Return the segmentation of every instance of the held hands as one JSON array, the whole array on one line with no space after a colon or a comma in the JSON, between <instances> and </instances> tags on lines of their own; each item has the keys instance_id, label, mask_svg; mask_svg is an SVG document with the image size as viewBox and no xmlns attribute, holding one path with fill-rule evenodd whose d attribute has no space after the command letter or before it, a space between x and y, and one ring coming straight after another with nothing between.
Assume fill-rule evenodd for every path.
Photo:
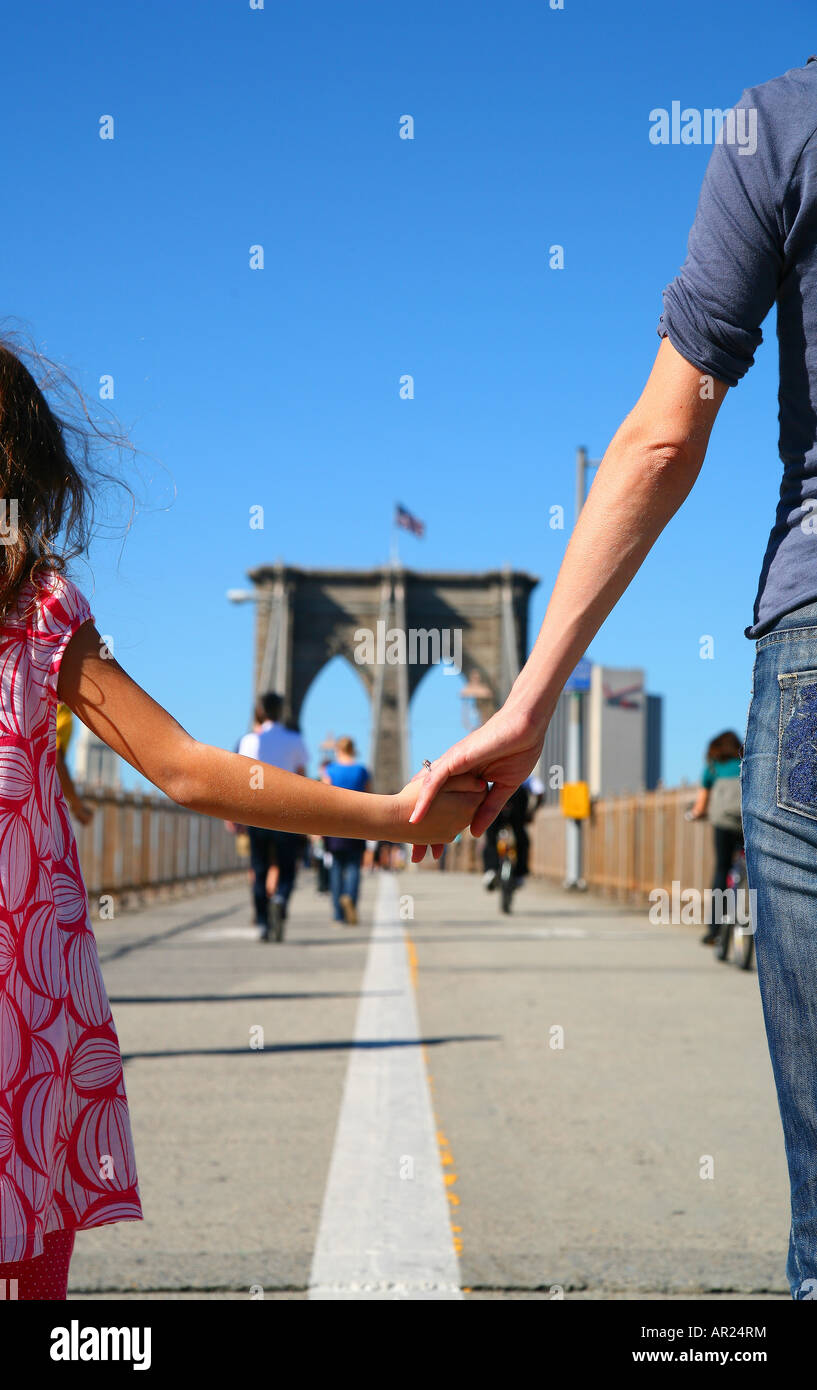
<instances>
[{"instance_id":1,"label":"held hands","mask_svg":"<svg viewBox=\"0 0 817 1390\"><path fill-rule=\"evenodd\" d=\"M441 787L467 773L476 773L493 784L488 794L478 801L470 823L472 834L477 837L484 833L512 794L532 772L540 757L548 721L533 723L522 709L505 704L486 723L453 746L425 772L419 775L423 780L411 817L409 840L415 842L412 863L423 859L427 844L434 845L435 857L439 857L431 817ZM423 831L422 840L415 834L419 828Z\"/></svg>"},{"instance_id":2,"label":"held hands","mask_svg":"<svg viewBox=\"0 0 817 1390\"><path fill-rule=\"evenodd\" d=\"M396 805L396 829L401 839L415 845L421 837L424 857L426 843L434 844L434 857L439 859L444 843L450 841L471 822L487 790L484 779L468 773L442 780L441 788L420 827L413 824L411 818L419 799L425 774L421 771L394 798ZM417 855L412 853L413 862L417 862Z\"/></svg>"}]
</instances>

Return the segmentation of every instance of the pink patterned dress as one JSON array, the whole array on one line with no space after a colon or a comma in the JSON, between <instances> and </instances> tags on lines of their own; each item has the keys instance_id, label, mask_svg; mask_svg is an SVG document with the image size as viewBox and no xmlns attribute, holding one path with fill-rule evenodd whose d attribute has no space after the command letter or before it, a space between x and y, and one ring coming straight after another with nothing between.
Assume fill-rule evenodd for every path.
<instances>
[{"instance_id":1,"label":"pink patterned dress","mask_svg":"<svg viewBox=\"0 0 817 1390\"><path fill-rule=\"evenodd\" d=\"M31 1259L41 1253L46 1233L142 1218L120 1051L100 968L72 826L57 774L55 733L58 671L69 638L92 616L87 600L69 579L50 571L36 589L28 582L0 628L0 1263Z\"/></svg>"}]
</instances>

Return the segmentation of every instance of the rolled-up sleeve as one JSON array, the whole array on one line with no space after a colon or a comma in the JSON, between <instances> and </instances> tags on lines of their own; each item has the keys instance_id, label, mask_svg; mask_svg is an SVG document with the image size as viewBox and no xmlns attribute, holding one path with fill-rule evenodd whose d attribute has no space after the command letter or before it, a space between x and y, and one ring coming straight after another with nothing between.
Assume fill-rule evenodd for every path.
<instances>
[{"instance_id":1,"label":"rolled-up sleeve","mask_svg":"<svg viewBox=\"0 0 817 1390\"><path fill-rule=\"evenodd\" d=\"M727 125L723 129L723 143L714 145L701 190L695 220L689 236L687 257L678 275L662 294L664 307L657 328L686 360L729 386L735 386L752 365L756 349L762 341L761 325L775 300L784 260L781 211L770 182L768 152L763 143L771 137L763 111L754 106L750 90L736 106L755 111L757 147L752 151L727 137ZM738 133L750 131L752 117L747 113L745 125L735 123Z\"/></svg>"}]
</instances>

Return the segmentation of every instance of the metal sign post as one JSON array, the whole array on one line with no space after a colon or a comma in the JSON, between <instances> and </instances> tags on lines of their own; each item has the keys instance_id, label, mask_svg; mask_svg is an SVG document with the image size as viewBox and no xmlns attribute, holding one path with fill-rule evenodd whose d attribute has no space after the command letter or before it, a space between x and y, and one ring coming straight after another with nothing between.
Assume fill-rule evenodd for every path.
<instances>
[{"instance_id":1,"label":"metal sign post","mask_svg":"<svg viewBox=\"0 0 817 1390\"><path fill-rule=\"evenodd\" d=\"M565 791L582 783L582 762L583 692L589 690L591 662L583 656L564 686L569 696L568 732L566 756ZM582 876L582 842L581 819L569 814L566 807L565 831L566 835L566 873L564 886L569 889L584 889L586 884Z\"/></svg>"},{"instance_id":2,"label":"metal sign post","mask_svg":"<svg viewBox=\"0 0 817 1390\"><path fill-rule=\"evenodd\" d=\"M583 693L589 690L591 662L585 655L580 660L563 688L570 694L566 756L565 785L573 790L583 783L582 753L583 749ZM582 876L582 840L581 819L569 813L576 802L572 796L569 801L565 798L566 870L564 886L569 889L586 889L586 883ZM597 466L596 462L588 459L586 448L578 447L576 454L576 522L584 504L587 470ZM579 800L586 800L586 787L584 794Z\"/></svg>"}]
</instances>

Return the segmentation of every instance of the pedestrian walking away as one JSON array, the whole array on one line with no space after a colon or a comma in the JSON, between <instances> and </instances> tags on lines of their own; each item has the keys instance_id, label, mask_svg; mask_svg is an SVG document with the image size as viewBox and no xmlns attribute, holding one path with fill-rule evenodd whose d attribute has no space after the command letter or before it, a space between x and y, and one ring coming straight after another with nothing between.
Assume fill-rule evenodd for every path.
<instances>
[{"instance_id":1,"label":"pedestrian walking away","mask_svg":"<svg viewBox=\"0 0 817 1390\"><path fill-rule=\"evenodd\" d=\"M298 859L303 849L303 837L287 832L247 826L253 882L252 890L255 919L261 941L281 940L291 895L295 885ZM239 754L301 776L306 776L308 753L300 733L281 722L283 698L275 692L265 692L256 699L254 729L242 737L238 745Z\"/></svg>"},{"instance_id":2,"label":"pedestrian walking away","mask_svg":"<svg viewBox=\"0 0 817 1390\"><path fill-rule=\"evenodd\" d=\"M329 876L335 922L354 926L358 920L358 901L361 877L361 865L367 841L343 837L329 837L325 845L331 856ZM352 737L344 736L336 740L334 761L328 763L323 770L323 778L328 784L361 792L368 792L372 780L368 770L358 759Z\"/></svg>"}]
</instances>

